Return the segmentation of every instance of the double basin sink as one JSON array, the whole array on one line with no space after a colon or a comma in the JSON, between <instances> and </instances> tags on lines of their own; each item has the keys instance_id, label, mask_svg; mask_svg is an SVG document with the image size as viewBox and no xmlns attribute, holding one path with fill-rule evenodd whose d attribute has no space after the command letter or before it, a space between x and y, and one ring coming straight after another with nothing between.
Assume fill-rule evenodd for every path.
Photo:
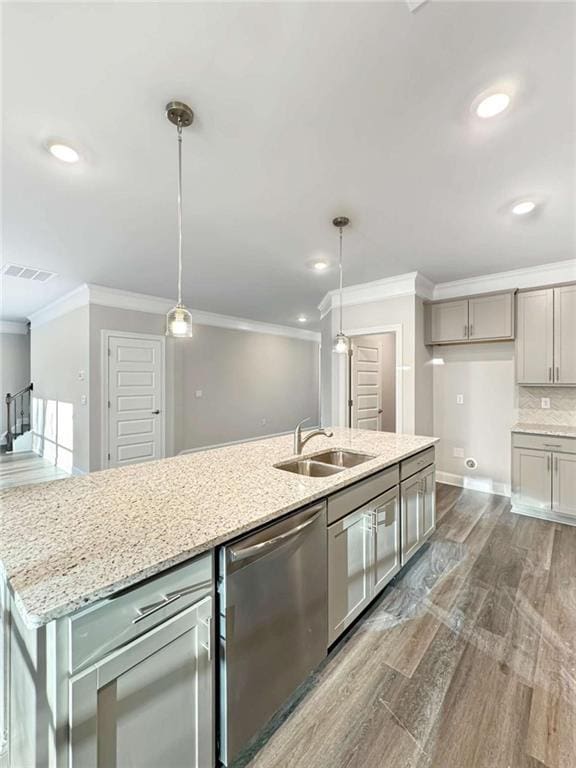
<instances>
[{"instance_id":1,"label":"double basin sink","mask_svg":"<svg viewBox=\"0 0 576 768\"><path fill-rule=\"evenodd\" d=\"M375 456L356 452L338 449L332 449L311 456L307 458L298 458L290 461L275 465L278 469L310 477L325 477L333 475L343 471L348 468L353 467L375 458Z\"/></svg>"}]
</instances>

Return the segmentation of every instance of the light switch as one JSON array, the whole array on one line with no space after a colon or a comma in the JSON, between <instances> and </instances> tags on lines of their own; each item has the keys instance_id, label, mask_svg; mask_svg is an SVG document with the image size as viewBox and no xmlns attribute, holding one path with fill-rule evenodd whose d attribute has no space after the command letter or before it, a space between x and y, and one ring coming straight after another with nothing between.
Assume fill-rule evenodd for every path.
<instances>
[{"instance_id":1,"label":"light switch","mask_svg":"<svg viewBox=\"0 0 576 768\"><path fill-rule=\"evenodd\" d=\"M456 447L454 448L453 449L453 457L458 458L464 458L464 450L465 449Z\"/></svg>"},{"instance_id":2,"label":"light switch","mask_svg":"<svg viewBox=\"0 0 576 768\"><path fill-rule=\"evenodd\" d=\"M195 397L198 398L202 398L203 396L203 390L200 389L195 391Z\"/></svg>"},{"instance_id":3,"label":"light switch","mask_svg":"<svg viewBox=\"0 0 576 768\"><path fill-rule=\"evenodd\" d=\"M456 401L457 404L464 404L464 395L462 394L457 394Z\"/></svg>"},{"instance_id":4,"label":"light switch","mask_svg":"<svg viewBox=\"0 0 576 768\"><path fill-rule=\"evenodd\" d=\"M541 408L544 409L550 409L550 398L541 398Z\"/></svg>"}]
</instances>

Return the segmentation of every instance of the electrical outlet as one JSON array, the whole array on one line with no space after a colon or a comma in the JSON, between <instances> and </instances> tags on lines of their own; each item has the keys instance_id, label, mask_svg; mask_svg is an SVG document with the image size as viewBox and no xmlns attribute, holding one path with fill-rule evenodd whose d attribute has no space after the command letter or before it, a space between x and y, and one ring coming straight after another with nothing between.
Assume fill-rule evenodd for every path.
<instances>
[{"instance_id":1,"label":"electrical outlet","mask_svg":"<svg viewBox=\"0 0 576 768\"><path fill-rule=\"evenodd\" d=\"M195 391L195 397L198 398L202 398L203 396L203 391L200 389Z\"/></svg>"},{"instance_id":2,"label":"electrical outlet","mask_svg":"<svg viewBox=\"0 0 576 768\"><path fill-rule=\"evenodd\" d=\"M83 370L79 370L77 374L77 379L80 381L84 381L85 379L85 371Z\"/></svg>"},{"instance_id":3,"label":"electrical outlet","mask_svg":"<svg viewBox=\"0 0 576 768\"><path fill-rule=\"evenodd\" d=\"M541 397L541 408L544 409L550 409L550 398L547 398L543 397L542 399Z\"/></svg>"},{"instance_id":4,"label":"electrical outlet","mask_svg":"<svg viewBox=\"0 0 576 768\"><path fill-rule=\"evenodd\" d=\"M453 449L453 457L458 458L464 458L464 450L461 448L456 447L454 448Z\"/></svg>"},{"instance_id":5,"label":"electrical outlet","mask_svg":"<svg viewBox=\"0 0 576 768\"><path fill-rule=\"evenodd\" d=\"M88 400L87 399L87 395L83 394L85 395L81 395L81 405L83 405L83 406L87 405Z\"/></svg>"},{"instance_id":6,"label":"electrical outlet","mask_svg":"<svg viewBox=\"0 0 576 768\"><path fill-rule=\"evenodd\" d=\"M456 399L456 403L459 404L464 404L464 395L462 394L457 394Z\"/></svg>"}]
</instances>

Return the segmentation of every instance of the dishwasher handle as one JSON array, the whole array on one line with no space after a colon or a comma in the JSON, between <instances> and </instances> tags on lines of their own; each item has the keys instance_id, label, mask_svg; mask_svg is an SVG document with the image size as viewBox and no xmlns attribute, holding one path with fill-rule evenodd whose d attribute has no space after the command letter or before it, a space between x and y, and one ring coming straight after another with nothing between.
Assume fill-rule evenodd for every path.
<instances>
[{"instance_id":1,"label":"dishwasher handle","mask_svg":"<svg viewBox=\"0 0 576 768\"><path fill-rule=\"evenodd\" d=\"M241 561L249 558L257 554L261 554L272 548L279 543L284 541L296 535L316 521L318 512L304 522L289 530L263 542L240 549L231 549L230 554L231 560L235 562Z\"/></svg>"}]
</instances>

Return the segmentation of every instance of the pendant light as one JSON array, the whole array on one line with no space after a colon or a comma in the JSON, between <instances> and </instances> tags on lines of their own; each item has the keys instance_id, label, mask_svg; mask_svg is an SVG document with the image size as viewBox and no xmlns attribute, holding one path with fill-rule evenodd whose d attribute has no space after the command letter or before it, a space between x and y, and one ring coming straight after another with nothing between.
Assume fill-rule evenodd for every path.
<instances>
[{"instance_id":1,"label":"pendant light","mask_svg":"<svg viewBox=\"0 0 576 768\"><path fill-rule=\"evenodd\" d=\"M347 217L341 216L333 219L333 225L339 229L339 331L335 337L334 352L340 354L344 354L348 353L349 346L347 337L343 331L343 239L343 228L347 226L350 222Z\"/></svg>"},{"instance_id":2,"label":"pendant light","mask_svg":"<svg viewBox=\"0 0 576 768\"><path fill-rule=\"evenodd\" d=\"M178 183L177 202L178 224L178 298L177 303L166 315L166 335L177 338L189 338L193 336L192 315L182 302L182 245L183 241L182 232L182 129L191 125L194 118L193 110L183 102L173 101L166 105L166 116L171 123L176 125L177 131L178 163Z\"/></svg>"}]
</instances>

